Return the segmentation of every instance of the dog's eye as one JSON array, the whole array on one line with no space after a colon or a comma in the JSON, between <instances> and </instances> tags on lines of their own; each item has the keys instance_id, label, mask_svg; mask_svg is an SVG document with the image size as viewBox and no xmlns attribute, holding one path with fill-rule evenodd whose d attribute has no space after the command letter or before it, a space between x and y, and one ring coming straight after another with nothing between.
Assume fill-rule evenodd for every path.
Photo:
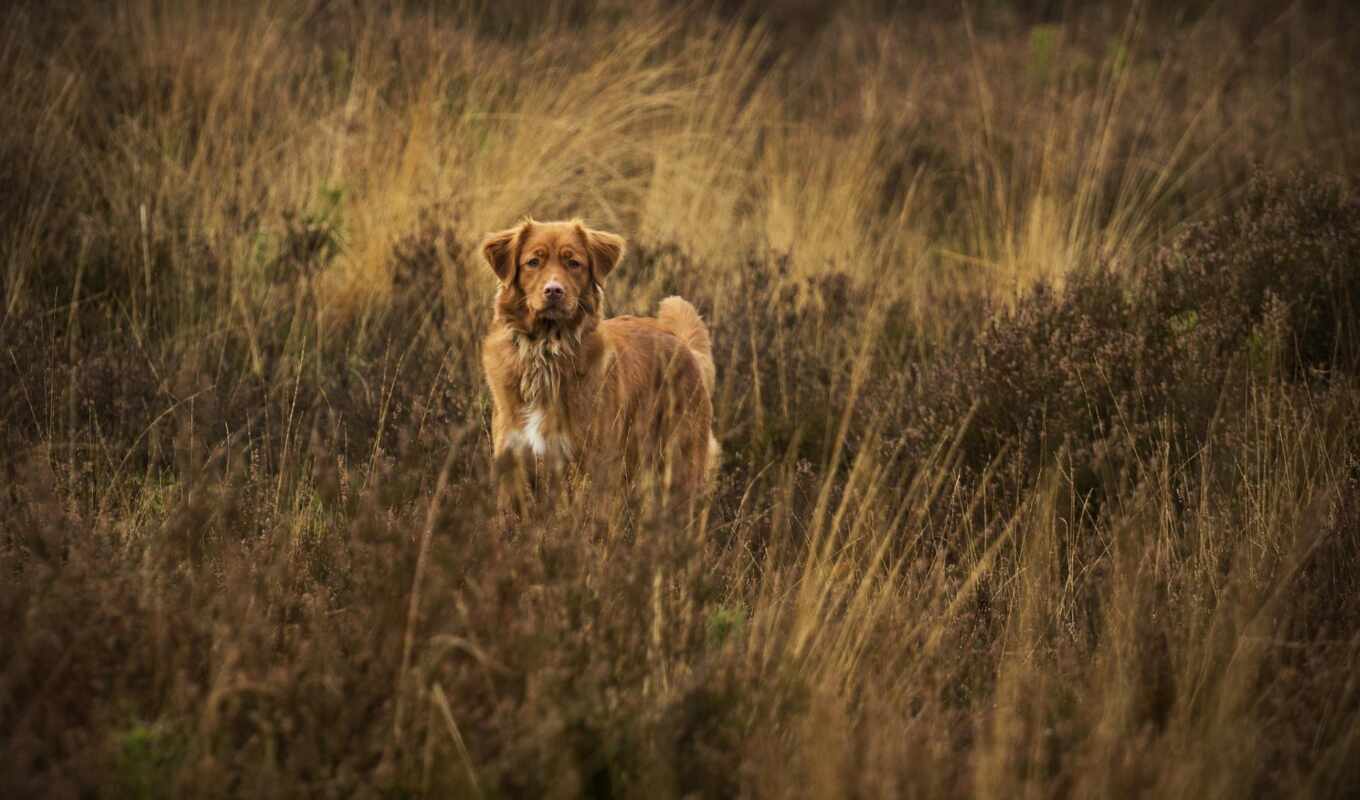
<instances>
[{"instance_id":1,"label":"dog's eye","mask_svg":"<svg viewBox=\"0 0 1360 800\"><path fill-rule=\"evenodd\" d=\"M579 269L583 264L579 261L574 259L568 260L568 266L573 269Z\"/></svg>"},{"instance_id":2,"label":"dog's eye","mask_svg":"<svg viewBox=\"0 0 1360 800\"><path fill-rule=\"evenodd\" d=\"M539 258L535 257L524 263L526 267L535 269L539 267L541 263Z\"/></svg>"}]
</instances>

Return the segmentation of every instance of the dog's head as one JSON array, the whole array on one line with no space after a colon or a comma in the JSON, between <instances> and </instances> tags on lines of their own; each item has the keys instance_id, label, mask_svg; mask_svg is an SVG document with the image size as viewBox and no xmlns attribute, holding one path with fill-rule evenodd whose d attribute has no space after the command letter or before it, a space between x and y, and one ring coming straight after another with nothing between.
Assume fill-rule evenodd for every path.
<instances>
[{"instance_id":1,"label":"dog's head","mask_svg":"<svg viewBox=\"0 0 1360 800\"><path fill-rule=\"evenodd\" d=\"M482 253L502 283L497 299L498 311L505 320L519 323L526 332L573 325L600 315L603 281L623 257L626 242L617 235L588 228L579 220L560 222L541 222L527 219L518 226L489 235L482 245Z\"/></svg>"}]
</instances>

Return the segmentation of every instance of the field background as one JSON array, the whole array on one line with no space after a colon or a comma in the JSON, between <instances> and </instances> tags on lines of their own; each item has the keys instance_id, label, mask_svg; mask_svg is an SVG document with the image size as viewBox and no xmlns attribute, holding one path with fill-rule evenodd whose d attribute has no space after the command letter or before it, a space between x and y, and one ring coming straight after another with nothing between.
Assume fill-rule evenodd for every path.
<instances>
[{"instance_id":1,"label":"field background","mask_svg":"<svg viewBox=\"0 0 1360 800\"><path fill-rule=\"evenodd\" d=\"M0 29L0 789L2 797L374 796L1345 797L1360 787L1360 423L1360 15L1349 2L1176 3L936 2L903 12L890 3L642 3L59 1L14 4ZM682 525L635 496L499 532L490 504L489 407L477 356L495 283L476 242L521 216L578 215L631 241L607 291L611 313L648 313L669 292L691 298L714 330L722 472L710 504Z\"/></svg>"}]
</instances>

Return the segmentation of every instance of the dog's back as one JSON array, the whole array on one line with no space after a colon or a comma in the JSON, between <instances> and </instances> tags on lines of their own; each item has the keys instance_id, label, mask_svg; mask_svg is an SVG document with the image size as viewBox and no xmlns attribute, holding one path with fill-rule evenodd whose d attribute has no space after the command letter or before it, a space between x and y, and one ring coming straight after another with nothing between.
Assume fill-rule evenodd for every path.
<instances>
[{"instance_id":1,"label":"dog's back","mask_svg":"<svg viewBox=\"0 0 1360 800\"><path fill-rule=\"evenodd\" d=\"M712 393L716 376L709 332L693 305L676 295L662 300L656 317L619 316L605 320L601 326L610 356L608 370L619 389L617 396L604 400L603 407L615 406L614 420L637 414L637 424L621 426L629 441L622 449L633 455L629 460L646 459L645 452L669 453L662 458L670 463L671 478L678 484L696 487L706 483L717 469L721 448L712 433Z\"/></svg>"},{"instance_id":2,"label":"dog's back","mask_svg":"<svg viewBox=\"0 0 1360 800\"><path fill-rule=\"evenodd\" d=\"M694 306L679 296L669 296L660 302L657 317L660 323L687 345L698 364L704 387L709 397L711 409L716 376L710 333ZM721 446L713 434L710 422L705 461L705 472L709 480L717 473L721 457Z\"/></svg>"}]
</instances>

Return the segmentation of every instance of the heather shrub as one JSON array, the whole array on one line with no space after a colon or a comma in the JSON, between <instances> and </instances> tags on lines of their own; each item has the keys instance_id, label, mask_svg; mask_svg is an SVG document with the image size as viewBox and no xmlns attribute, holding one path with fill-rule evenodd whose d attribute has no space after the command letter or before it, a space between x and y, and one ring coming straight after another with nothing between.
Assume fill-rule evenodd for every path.
<instances>
[{"instance_id":1,"label":"heather shrub","mask_svg":"<svg viewBox=\"0 0 1360 800\"><path fill-rule=\"evenodd\" d=\"M1162 331L1146 323L1122 279L1107 267L1072 274L1061 290L1041 284L987 326L962 363L932 363L919 391L926 400L920 423L911 431L924 445L947 429L949 421L971 417L961 443L962 463L975 477L1000 457L1004 474L1015 478L1064 461L1072 465L1074 483L1090 490L1101 474L1114 479L1152 434L1157 419L1166 409L1175 357Z\"/></svg>"},{"instance_id":2,"label":"heather shrub","mask_svg":"<svg viewBox=\"0 0 1360 800\"><path fill-rule=\"evenodd\" d=\"M1334 369L1353 372L1360 367L1360 202L1337 181L1298 173L1284 176L1258 172L1230 212L1193 225L1158 256L1146 280L1147 312L1167 322L1185 343L1192 359L1208 369L1243 354L1259 358L1272 329L1283 336L1280 368L1293 377Z\"/></svg>"},{"instance_id":3,"label":"heather shrub","mask_svg":"<svg viewBox=\"0 0 1360 800\"><path fill-rule=\"evenodd\" d=\"M1356 313L1360 306L1360 207L1333 181L1297 176L1281 178L1258 174L1233 210L1192 227L1153 259L1153 266L1140 278L1105 264L1069 274L1061 288L1040 284L996 315L971 344L926 362L915 390L921 404L903 412L908 451L919 454L947 435L961 419L969 420L960 442L961 467L975 480L990 468L1014 490L1048 466L1061 468L1080 503L1098 498L1139 477L1161 446L1171 446L1178 457L1188 457L1205 441L1215 417L1240 413L1248 384L1280 377L1304 380L1334 370L1352 373L1358 367Z\"/></svg>"}]
</instances>

